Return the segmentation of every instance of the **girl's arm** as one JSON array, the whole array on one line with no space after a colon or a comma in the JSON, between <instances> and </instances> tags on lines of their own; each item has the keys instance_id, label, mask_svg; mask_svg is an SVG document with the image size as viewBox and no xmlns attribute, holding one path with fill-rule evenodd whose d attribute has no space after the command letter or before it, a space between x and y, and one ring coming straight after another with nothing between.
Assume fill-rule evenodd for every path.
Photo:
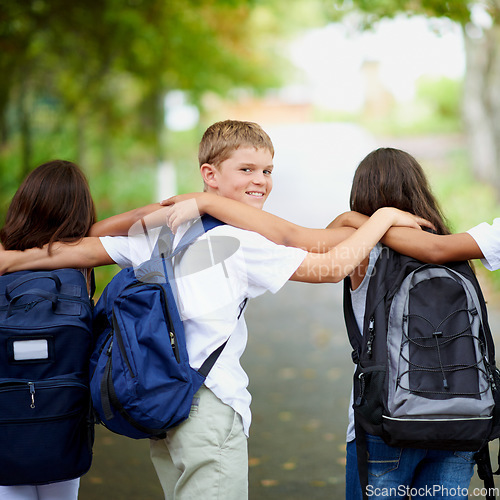
<instances>
[{"instance_id":1,"label":"girl's arm","mask_svg":"<svg viewBox=\"0 0 500 500\"><path fill-rule=\"evenodd\" d=\"M440 235L405 227L391 227L380 241L403 255L407 255L423 262L438 264L449 262L483 258L482 252L472 236L467 233L460 233L448 235ZM328 227L336 227L347 226L357 228L367 220L367 216L354 212L346 212L335 219Z\"/></svg>"},{"instance_id":2,"label":"girl's arm","mask_svg":"<svg viewBox=\"0 0 500 500\"><path fill-rule=\"evenodd\" d=\"M18 251L12 250L0 252L0 275L9 272L35 269L39 270L44 269L73 268L79 269L90 268L114 263L105 250L99 238L91 237L86 237L75 243L54 243L49 254L47 245L43 248L34 248L23 251Z\"/></svg>"},{"instance_id":3,"label":"girl's arm","mask_svg":"<svg viewBox=\"0 0 500 500\"><path fill-rule=\"evenodd\" d=\"M160 203L155 203L143 207L137 208L133 210L107 218L94 224L91 229L88 236L96 237L101 236L126 236L130 228L134 223L161 208Z\"/></svg>"},{"instance_id":4,"label":"girl's arm","mask_svg":"<svg viewBox=\"0 0 500 500\"><path fill-rule=\"evenodd\" d=\"M320 229L306 228L259 209L228 198L209 193L192 193L185 195L179 195L164 201L162 205L168 205L166 215L169 227L175 232L179 225L185 221L203 214L207 213L220 220L234 226L259 233L275 243L287 246L292 246L319 253L325 252L334 247L353 233L354 229L347 227L342 227L331 229Z\"/></svg>"},{"instance_id":5,"label":"girl's arm","mask_svg":"<svg viewBox=\"0 0 500 500\"><path fill-rule=\"evenodd\" d=\"M344 241L333 248L329 252L322 254L308 253L305 259L290 279L296 281L319 283L324 282L337 282L353 272L368 255L375 245L391 226L403 226L412 227L417 229L422 222L421 218L393 208L385 207L378 210L356 231Z\"/></svg>"},{"instance_id":6,"label":"girl's arm","mask_svg":"<svg viewBox=\"0 0 500 500\"><path fill-rule=\"evenodd\" d=\"M422 231L417 231L407 228L391 228L383 238L382 242L400 253L410 256L424 262L439 264L447 262L483 258L482 252L473 237L466 233L460 233L448 235L438 235Z\"/></svg>"}]
</instances>

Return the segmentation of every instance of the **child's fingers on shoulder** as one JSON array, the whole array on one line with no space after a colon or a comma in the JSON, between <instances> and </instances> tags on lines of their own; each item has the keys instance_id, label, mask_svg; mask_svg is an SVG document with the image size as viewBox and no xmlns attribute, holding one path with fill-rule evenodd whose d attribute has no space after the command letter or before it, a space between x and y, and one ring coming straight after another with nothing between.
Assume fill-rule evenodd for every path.
<instances>
[{"instance_id":1,"label":"child's fingers on shoulder","mask_svg":"<svg viewBox=\"0 0 500 500\"><path fill-rule=\"evenodd\" d=\"M418 216L414 216L416 217L416 222L420 225L418 226L426 227L432 229L436 229L433 223L429 221L428 220Z\"/></svg>"},{"instance_id":2,"label":"child's fingers on shoulder","mask_svg":"<svg viewBox=\"0 0 500 500\"><path fill-rule=\"evenodd\" d=\"M176 203L176 200L177 196L172 196L172 197L165 199L160 202L160 205L165 206L170 206Z\"/></svg>"}]
</instances>

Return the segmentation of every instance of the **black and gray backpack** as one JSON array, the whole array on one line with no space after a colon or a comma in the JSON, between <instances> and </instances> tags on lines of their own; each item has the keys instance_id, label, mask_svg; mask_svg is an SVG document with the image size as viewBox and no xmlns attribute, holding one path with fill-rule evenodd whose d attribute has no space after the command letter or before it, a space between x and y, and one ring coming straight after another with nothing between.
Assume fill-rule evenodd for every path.
<instances>
[{"instance_id":1,"label":"black and gray backpack","mask_svg":"<svg viewBox=\"0 0 500 500\"><path fill-rule=\"evenodd\" d=\"M500 378L495 365L494 345L488 322L485 301L474 273L467 262L438 265L426 264L383 247L368 284L363 330L359 331L352 308L349 277L344 282L344 314L350 342L353 348L353 360L357 366L354 377L354 409L358 462L363 491L367 485L365 433L381 436L389 446L466 451L477 451L478 473L488 486L493 485L487 442L500 436L500 390Z\"/></svg>"}]
</instances>

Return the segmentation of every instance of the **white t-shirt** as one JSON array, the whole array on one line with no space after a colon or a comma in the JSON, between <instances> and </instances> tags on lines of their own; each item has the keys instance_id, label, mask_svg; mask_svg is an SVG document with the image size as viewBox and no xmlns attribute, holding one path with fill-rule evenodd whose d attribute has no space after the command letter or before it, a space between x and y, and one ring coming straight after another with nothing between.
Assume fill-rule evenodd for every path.
<instances>
[{"instance_id":1,"label":"white t-shirt","mask_svg":"<svg viewBox=\"0 0 500 500\"><path fill-rule=\"evenodd\" d=\"M492 271L500 269L500 218L495 218L492 225L484 222L474 227L467 231L474 239L480 248L485 258L481 259L486 268Z\"/></svg>"},{"instance_id":2,"label":"white t-shirt","mask_svg":"<svg viewBox=\"0 0 500 500\"><path fill-rule=\"evenodd\" d=\"M205 381L205 385L223 402L233 408L242 417L245 434L248 436L251 419L250 405L251 397L247 389L248 378L239 361L247 345L247 328L241 308L246 298L256 297L269 290L274 293L281 288L301 264L306 255L304 250L275 244L259 234L223 224L207 232L188 248L182 258L175 262L175 282L178 292L178 306L185 329L187 349L191 366L197 370L213 351L229 338L228 342ZM160 230L149 231L148 239L142 234L131 238L123 237L104 237L100 239L107 253L121 267L136 266L149 259ZM189 226L185 225L178 230L174 243L174 247Z\"/></svg>"},{"instance_id":3,"label":"white t-shirt","mask_svg":"<svg viewBox=\"0 0 500 500\"><path fill-rule=\"evenodd\" d=\"M363 333L364 318L365 314L367 290L373 269L382 249L382 246L379 242L370 253L368 266L364 277L360 285L355 290L351 290L351 298L354 315L360 332ZM349 419L346 441L349 442L355 439L354 416L353 404L354 400L354 388L352 388L348 413Z\"/></svg>"}]
</instances>

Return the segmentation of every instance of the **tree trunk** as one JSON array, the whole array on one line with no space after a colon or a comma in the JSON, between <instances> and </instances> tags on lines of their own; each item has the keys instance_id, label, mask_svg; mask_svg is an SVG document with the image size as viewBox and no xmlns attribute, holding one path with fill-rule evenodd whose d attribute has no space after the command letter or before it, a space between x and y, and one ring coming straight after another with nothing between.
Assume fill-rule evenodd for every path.
<instances>
[{"instance_id":1,"label":"tree trunk","mask_svg":"<svg viewBox=\"0 0 500 500\"><path fill-rule=\"evenodd\" d=\"M500 193L500 26L494 25L489 29L485 29L481 38L468 36L466 29L464 34L466 53L466 73L464 87L463 112L468 139L473 171L477 178L483 181L492 183Z\"/></svg>"},{"instance_id":2,"label":"tree trunk","mask_svg":"<svg viewBox=\"0 0 500 500\"><path fill-rule=\"evenodd\" d=\"M86 136L87 122L86 117L83 112L79 111L76 116L76 135L75 139L76 149L76 163L81 166L86 165L86 153L87 145Z\"/></svg>"},{"instance_id":3,"label":"tree trunk","mask_svg":"<svg viewBox=\"0 0 500 500\"><path fill-rule=\"evenodd\" d=\"M157 164L159 164L165 160L165 154L163 140L165 125L165 113L164 106L165 90L154 86L148 90L143 99L141 107L141 116L142 132L146 140L151 146L152 153Z\"/></svg>"},{"instance_id":4,"label":"tree trunk","mask_svg":"<svg viewBox=\"0 0 500 500\"><path fill-rule=\"evenodd\" d=\"M28 86L24 81L20 86L19 90L17 106L20 134L21 160L21 180L30 172L32 157L32 141L31 106Z\"/></svg>"},{"instance_id":5,"label":"tree trunk","mask_svg":"<svg viewBox=\"0 0 500 500\"><path fill-rule=\"evenodd\" d=\"M7 145L9 138L9 131L10 133L7 117L7 112L9 105L8 96L7 95L3 96L0 96L0 102L1 100L0 107L0 149Z\"/></svg>"}]
</instances>

